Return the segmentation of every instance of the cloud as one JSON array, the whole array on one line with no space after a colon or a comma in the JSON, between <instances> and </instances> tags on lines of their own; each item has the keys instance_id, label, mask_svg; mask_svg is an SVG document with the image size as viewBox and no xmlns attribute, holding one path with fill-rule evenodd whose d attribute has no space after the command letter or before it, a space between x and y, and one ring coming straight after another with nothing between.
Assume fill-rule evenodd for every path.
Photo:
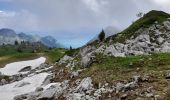
<instances>
[{"instance_id":1,"label":"cloud","mask_svg":"<svg viewBox=\"0 0 170 100\"><path fill-rule=\"evenodd\" d=\"M30 29L31 30L36 30L37 28L37 22L36 24L37 20L36 17L29 12L24 10L23 10L19 12L9 11L0 11L0 26L1 28L5 27L10 28L17 30L22 31Z\"/></svg>"},{"instance_id":2,"label":"cloud","mask_svg":"<svg viewBox=\"0 0 170 100\"><path fill-rule=\"evenodd\" d=\"M12 12L0 11L0 17L14 17L16 13L14 12Z\"/></svg>"},{"instance_id":3,"label":"cloud","mask_svg":"<svg viewBox=\"0 0 170 100\"><path fill-rule=\"evenodd\" d=\"M67 42L70 38L69 44L71 40L75 42L77 39L78 41L82 40L84 41L80 43L86 42L95 36L101 29L111 25L122 30L129 26L131 23L137 19L135 15L141 11L145 13L149 11L154 9L159 10L163 10L169 12L170 0L0 0L0 28L7 27L15 29L18 31L31 32L42 33L46 33L50 34L54 36L59 40Z\"/></svg>"}]
</instances>

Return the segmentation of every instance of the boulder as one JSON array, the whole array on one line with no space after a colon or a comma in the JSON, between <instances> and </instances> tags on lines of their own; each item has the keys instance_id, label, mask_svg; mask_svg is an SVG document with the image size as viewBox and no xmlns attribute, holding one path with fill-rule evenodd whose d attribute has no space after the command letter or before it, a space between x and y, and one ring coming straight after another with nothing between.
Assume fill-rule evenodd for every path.
<instances>
[{"instance_id":1,"label":"boulder","mask_svg":"<svg viewBox=\"0 0 170 100\"><path fill-rule=\"evenodd\" d=\"M164 75L166 79L170 79L170 70L166 71L166 73Z\"/></svg>"},{"instance_id":2,"label":"boulder","mask_svg":"<svg viewBox=\"0 0 170 100\"><path fill-rule=\"evenodd\" d=\"M59 64L64 64L68 62L66 61L70 61L74 59L73 58L67 55L64 56L64 57L60 59Z\"/></svg>"},{"instance_id":3,"label":"boulder","mask_svg":"<svg viewBox=\"0 0 170 100\"><path fill-rule=\"evenodd\" d=\"M92 60L92 54L90 53L88 54L87 55L82 57L81 62L81 66L85 68L90 66L91 65L93 61Z\"/></svg>"},{"instance_id":4,"label":"boulder","mask_svg":"<svg viewBox=\"0 0 170 100\"><path fill-rule=\"evenodd\" d=\"M5 79L1 79L0 84L3 85L8 83Z\"/></svg>"},{"instance_id":5,"label":"boulder","mask_svg":"<svg viewBox=\"0 0 170 100\"><path fill-rule=\"evenodd\" d=\"M48 75L45 79L43 83L43 85L47 85L47 84L51 83L51 82L53 78L53 76L52 75Z\"/></svg>"},{"instance_id":6,"label":"boulder","mask_svg":"<svg viewBox=\"0 0 170 100\"><path fill-rule=\"evenodd\" d=\"M17 95L19 96L15 96L14 99L15 100L23 100L27 99L27 95Z\"/></svg>"},{"instance_id":7,"label":"boulder","mask_svg":"<svg viewBox=\"0 0 170 100\"><path fill-rule=\"evenodd\" d=\"M106 47L103 45L101 46L97 49L94 51L99 54L103 53Z\"/></svg>"},{"instance_id":8,"label":"boulder","mask_svg":"<svg viewBox=\"0 0 170 100\"><path fill-rule=\"evenodd\" d=\"M82 93L80 92L84 92L90 89L92 89L93 86L91 77L86 77L88 78L84 78L76 89L76 91Z\"/></svg>"},{"instance_id":9,"label":"boulder","mask_svg":"<svg viewBox=\"0 0 170 100\"><path fill-rule=\"evenodd\" d=\"M107 47L106 48L104 52L105 55L119 57L125 57L125 53L123 52L118 52L121 50L118 51L115 47L114 45L111 45Z\"/></svg>"},{"instance_id":10,"label":"boulder","mask_svg":"<svg viewBox=\"0 0 170 100\"><path fill-rule=\"evenodd\" d=\"M163 43L161 47L160 52L165 53L170 52L170 43L168 42L164 42L166 43Z\"/></svg>"},{"instance_id":11,"label":"boulder","mask_svg":"<svg viewBox=\"0 0 170 100\"><path fill-rule=\"evenodd\" d=\"M164 27L168 30L170 30L170 22L168 21L164 21L166 22L163 22Z\"/></svg>"},{"instance_id":12,"label":"boulder","mask_svg":"<svg viewBox=\"0 0 170 100\"><path fill-rule=\"evenodd\" d=\"M135 82L131 82L124 85L124 91L127 91L135 89L137 87L137 83Z\"/></svg>"},{"instance_id":13,"label":"boulder","mask_svg":"<svg viewBox=\"0 0 170 100\"><path fill-rule=\"evenodd\" d=\"M67 100L87 100L85 98L85 94L75 93L71 94L70 94L67 96Z\"/></svg>"},{"instance_id":14,"label":"boulder","mask_svg":"<svg viewBox=\"0 0 170 100\"><path fill-rule=\"evenodd\" d=\"M28 82L23 82L16 84L15 87L21 87L31 84Z\"/></svg>"},{"instance_id":15,"label":"boulder","mask_svg":"<svg viewBox=\"0 0 170 100\"><path fill-rule=\"evenodd\" d=\"M31 70L31 66L27 66L23 68L18 72L23 72L30 71Z\"/></svg>"},{"instance_id":16,"label":"boulder","mask_svg":"<svg viewBox=\"0 0 170 100\"><path fill-rule=\"evenodd\" d=\"M58 98L63 92L63 91L62 87L58 84L54 85L51 86L40 94L37 99L38 100L48 100L51 99L49 100L56 98Z\"/></svg>"},{"instance_id":17,"label":"boulder","mask_svg":"<svg viewBox=\"0 0 170 100\"><path fill-rule=\"evenodd\" d=\"M79 75L78 71L73 71L75 72L71 72L70 78L73 78L78 76Z\"/></svg>"},{"instance_id":18,"label":"boulder","mask_svg":"<svg viewBox=\"0 0 170 100\"><path fill-rule=\"evenodd\" d=\"M44 90L42 87L37 87L35 91L36 92L40 92Z\"/></svg>"},{"instance_id":19,"label":"boulder","mask_svg":"<svg viewBox=\"0 0 170 100\"><path fill-rule=\"evenodd\" d=\"M117 83L116 86L116 93L117 93L123 90L124 86L125 85L121 83Z\"/></svg>"},{"instance_id":20,"label":"boulder","mask_svg":"<svg viewBox=\"0 0 170 100\"><path fill-rule=\"evenodd\" d=\"M86 46L82 48L81 48L79 53L81 56L82 57L83 57L90 53L94 50L96 49L94 48L96 47L92 46L88 45L90 46Z\"/></svg>"}]
</instances>

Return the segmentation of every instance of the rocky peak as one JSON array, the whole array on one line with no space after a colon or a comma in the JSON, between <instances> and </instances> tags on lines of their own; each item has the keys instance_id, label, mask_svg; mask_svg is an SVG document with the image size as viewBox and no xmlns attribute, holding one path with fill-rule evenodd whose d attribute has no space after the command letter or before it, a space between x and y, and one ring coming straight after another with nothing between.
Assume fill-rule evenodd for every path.
<instances>
[{"instance_id":1,"label":"rocky peak","mask_svg":"<svg viewBox=\"0 0 170 100\"><path fill-rule=\"evenodd\" d=\"M17 35L15 31L11 29L5 28L1 29L0 30L0 36L9 37L16 37Z\"/></svg>"}]
</instances>

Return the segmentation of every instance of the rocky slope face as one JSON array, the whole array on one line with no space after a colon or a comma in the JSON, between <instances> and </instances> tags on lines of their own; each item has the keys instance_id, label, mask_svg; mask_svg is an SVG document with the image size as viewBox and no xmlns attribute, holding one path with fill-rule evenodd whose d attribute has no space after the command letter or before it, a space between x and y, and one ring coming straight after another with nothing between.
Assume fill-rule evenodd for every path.
<instances>
[{"instance_id":1,"label":"rocky slope face","mask_svg":"<svg viewBox=\"0 0 170 100\"><path fill-rule=\"evenodd\" d=\"M96 41L80 48L80 51L78 55L80 56L81 61L80 61L82 66L86 67L89 66L89 65L95 57L94 56L95 54L99 54L104 55L118 57L124 57L133 55L137 56L138 55L147 55L155 53L166 53L170 52L170 18L166 17L163 22L159 22L156 20L154 20L154 22L150 24L145 26L143 25L137 29L132 31L132 34L127 28L125 31L127 30L130 32L125 34L124 35L124 31L120 33L109 37L103 42ZM140 21L146 19L145 17L149 17L146 15L150 15L150 13L158 13L158 11L151 11L142 18L137 21ZM125 38L126 39L122 42L121 40L123 40ZM162 12L161 12L161 13L165 14ZM124 37L129 37L127 38Z\"/></svg>"}]
</instances>

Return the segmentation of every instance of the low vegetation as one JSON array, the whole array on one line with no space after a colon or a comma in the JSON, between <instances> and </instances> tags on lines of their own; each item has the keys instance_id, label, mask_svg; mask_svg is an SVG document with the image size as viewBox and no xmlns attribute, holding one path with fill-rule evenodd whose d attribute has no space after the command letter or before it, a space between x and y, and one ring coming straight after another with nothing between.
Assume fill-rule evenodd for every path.
<instances>
[{"instance_id":1,"label":"low vegetation","mask_svg":"<svg viewBox=\"0 0 170 100\"><path fill-rule=\"evenodd\" d=\"M22 44L15 43L15 45L4 45L0 46L0 67L2 67L6 64L11 62L18 61L26 60L36 58L42 56L46 56L47 58L47 62L49 63L53 63L55 62L64 55L67 50L66 49L50 48L49 48L45 46L40 43L36 43L32 44L33 43L24 42L26 43L20 43Z\"/></svg>"},{"instance_id":2,"label":"low vegetation","mask_svg":"<svg viewBox=\"0 0 170 100\"><path fill-rule=\"evenodd\" d=\"M159 71L168 70L170 67L170 53L160 53L162 54L157 54L138 56L120 57L109 57L101 55L97 55L96 60L96 62L92 64L92 66L85 71L82 75L81 77L87 76L91 76L98 82L112 82L124 79L128 79L132 77L132 76L136 74L139 75L145 73L155 72L158 76Z\"/></svg>"},{"instance_id":3,"label":"low vegetation","mask_svg":"<svg viewBox=\"0 0 170 100\"><path fill-rule=\"evenodd\" d=\"M56 48L52 49L48 49L50 50L46 51L45 55L47 56L47 62L49 63L53 63L57 61L62 57L64 56L62 55L66 54L64 53L68 51L68 50L61 48Z\"/></svg>"},{"instance_id":4,"label":"low vegetation","mask_svg":"<svg viewBox=\"0 0 170 100\"><path fill-rule=\"evenodd\" d=\"M139 34L135 34L135 31L139 30L138 29L143 27L144 28L149 26L155 23L156 22L160 24L165 21L168 19L166 18L170 18L170 15L169 14L162 11L157 11L154 10L150 11L150 12L146 14L135 22L136 23L132 23L132 25L131 25L126 29L120 33L119 33L111 37L115 39L113 40L116 42L123 42L128 39L132 36L134 36L134 37L138 35Z\"/></svg>"}]
</instances>

